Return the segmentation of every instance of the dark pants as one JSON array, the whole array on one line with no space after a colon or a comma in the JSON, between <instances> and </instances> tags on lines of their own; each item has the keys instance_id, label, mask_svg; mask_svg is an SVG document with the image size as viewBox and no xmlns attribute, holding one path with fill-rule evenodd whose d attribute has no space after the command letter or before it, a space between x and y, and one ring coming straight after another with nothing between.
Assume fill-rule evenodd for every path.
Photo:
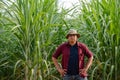
<instances>
[{"instance_id":1,"label":"dark pants","mask_svg":"<svg viewBox=\"0 0 120 80\"><path fill-rule=\"evenodd\" d=\"M87 77L83 77L85 78L81 77L79 76L81 75L65 75L63 78L63 80L87 80Z\"/></svg>"}]
</instances>

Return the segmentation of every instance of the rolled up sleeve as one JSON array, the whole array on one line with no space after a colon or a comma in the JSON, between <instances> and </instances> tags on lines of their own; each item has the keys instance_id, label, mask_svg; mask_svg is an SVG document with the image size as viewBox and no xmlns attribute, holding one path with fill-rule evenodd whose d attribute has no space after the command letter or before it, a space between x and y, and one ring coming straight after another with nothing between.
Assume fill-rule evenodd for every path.
<instances>
[{"instance_id":1,"label":"rolled up sleeve","mask_svg":"<svg viewBox=\"0 0 120 80\"><path fill-rule=\"evenodd\" d=\"M85 44L81 44L84 46L85 54L88 58L92 57L93 55L93 54L88 48Z\"/></svg>"}]
</instances>

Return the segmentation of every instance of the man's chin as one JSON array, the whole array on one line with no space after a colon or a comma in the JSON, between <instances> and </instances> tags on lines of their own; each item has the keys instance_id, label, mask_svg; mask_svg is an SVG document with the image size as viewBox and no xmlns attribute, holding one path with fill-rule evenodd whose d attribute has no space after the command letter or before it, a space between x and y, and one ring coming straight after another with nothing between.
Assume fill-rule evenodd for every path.
<instances>
[{"instance_id":1,"label":"man's chin","mask_svg":"<svg viewBox=\"0 0 120 80\"><path fill-rule=\"evenodd\" d=\"M75 41L73 40L71 40L70 43L75 43Z\"/></svg>"}]
</instances>

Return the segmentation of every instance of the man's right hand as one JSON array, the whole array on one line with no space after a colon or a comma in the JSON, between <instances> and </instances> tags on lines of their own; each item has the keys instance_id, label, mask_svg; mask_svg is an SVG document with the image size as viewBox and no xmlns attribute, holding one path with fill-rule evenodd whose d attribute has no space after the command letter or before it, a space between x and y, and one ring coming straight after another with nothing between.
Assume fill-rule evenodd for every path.
<instances>
[{"instance_id":1,"label":"man's right hand","mask_svg":"<svg viewBox=\"0 0 120 80\"><path fill-rule=\"evenodd\" d=\"M65 76L65 75L67 71L66 69L60 69L62 68L58 69L58 71L62 77Z\"/></svg>"}]
</instances>

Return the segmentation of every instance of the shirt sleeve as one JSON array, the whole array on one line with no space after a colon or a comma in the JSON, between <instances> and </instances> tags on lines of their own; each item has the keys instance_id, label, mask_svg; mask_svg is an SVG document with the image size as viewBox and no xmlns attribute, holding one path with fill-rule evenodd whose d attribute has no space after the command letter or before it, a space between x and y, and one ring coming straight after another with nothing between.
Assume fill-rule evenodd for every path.
<instances>
[{"instance_id":1,"label":"shirt sleeve","mask_svg":"<svg viewBox=\"0 0 120 80\"><path fill-rule=\"evenodd\" d=\"M89 58L93 56L93 54L88 48L85 44L82 44L85 52L85 55Z\"/></svg>"},{"instance_id":2,"label":"shirt sleeve","mask_svg":"<svg viewBox=\"0 0 120 80\"><path fill-rule=\"evenodd\" d=\"M56 58L57 59L60 55L62 51L62 45L60 45L53 54L52 57Z\"/></svg>"}]
</instances>

